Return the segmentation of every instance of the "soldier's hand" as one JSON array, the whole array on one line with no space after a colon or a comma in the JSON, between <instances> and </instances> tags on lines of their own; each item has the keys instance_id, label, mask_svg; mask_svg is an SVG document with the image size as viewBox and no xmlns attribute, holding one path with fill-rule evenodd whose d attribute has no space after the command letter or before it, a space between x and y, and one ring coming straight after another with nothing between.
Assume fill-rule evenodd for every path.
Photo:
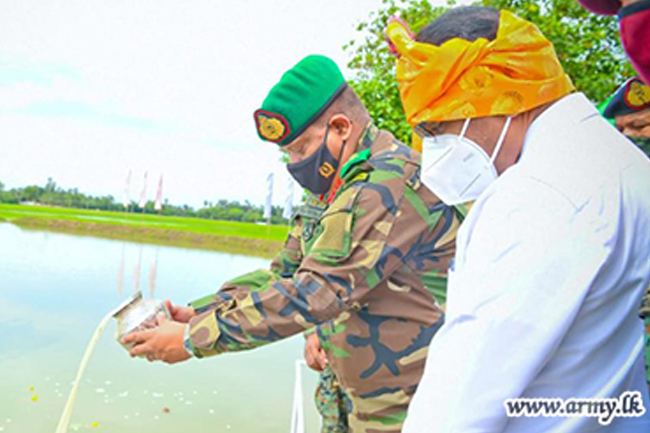
<instances>
[{"instance_id":1,"label":"soldier's hand","mask_svg":"<svg viewBox=\"0 0 650 433\"><path fill-rule=\"evenodd\" d=\"M615 122L616 126L624 135L635 138L650 138L650 109L646 109L638 112L616 117Z\"/></svg>"},{"instance_id":2,"label":"soldier's hand","mask_svg":"<svg viewBox=\"0 0 650 433\"><path fill-rule=\"evenodd\" d=\"M169 321L163 313L157 317L158 325L156 328L150 330L135 332L129 334L122 338L122 343L127 344L135 344L130 351L131 356L144 356L150 361L159 360L171 364L187 360L192 357L186 350L184 344L185 330L188 325L175 321Z\"/></svg>"},{"instance_id":3,"label":"soldier's hand","mask_svg":"<svg viewBox=\"0 0 650 433\"><path fill-rule=\"evenodd\" d=\"M168 300L164 301L174 321L184 323L188 323L191 318L196 314L194 309L190 307L183 307L174 305Z\"/></svg>"},{"instance_id":4,"label":"soldier's hand","mask_svg":"<svg viewBox=\"0 0 650 433\"><path fill-rule=\"evenodd\" d=\"M320 372L324 370L328 363L326 355L320 344L320 342L317 334L314 332L307 337L305 345L305 351L304 355L307 365L312 369L316 371Z\"/></svg>"}]
</instances>

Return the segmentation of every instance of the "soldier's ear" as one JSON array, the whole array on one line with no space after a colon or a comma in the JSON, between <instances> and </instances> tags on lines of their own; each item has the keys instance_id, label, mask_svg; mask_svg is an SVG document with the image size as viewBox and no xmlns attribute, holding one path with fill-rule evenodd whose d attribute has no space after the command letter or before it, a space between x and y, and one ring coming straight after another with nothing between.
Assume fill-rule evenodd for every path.
<instances>
[{"instance_id":1,"label":"soldier's ear","mask_svg":"<svg viewBox=\"0 0 650 433\"><path fill-rule=\"evenodd\" d=\"M353 127L352 122L346 115L342 114L336 114L331 117L329 122L330 128L330 134L333 132L344 142L348 140L352 133Z\"/></svg>"}]
</instances>

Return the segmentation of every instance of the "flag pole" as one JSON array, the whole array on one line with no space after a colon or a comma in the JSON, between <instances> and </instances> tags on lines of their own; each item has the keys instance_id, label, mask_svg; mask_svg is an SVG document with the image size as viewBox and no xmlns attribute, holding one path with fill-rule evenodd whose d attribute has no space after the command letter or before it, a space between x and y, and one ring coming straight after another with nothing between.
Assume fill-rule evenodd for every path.
<instances>
[{"instance_id":1,"label":"flag pole","mask_svg":"<svg viewBox=\"0 0 650 433\"><path fill-rule=\"evenodd\" d=\"M267 219L267 237L271 238L270 237L271 230L272 210L272 201L273 189L274 173L270 172L267 177L267 192L266 197L263 217Z\"/></svg>"}]
</instances>

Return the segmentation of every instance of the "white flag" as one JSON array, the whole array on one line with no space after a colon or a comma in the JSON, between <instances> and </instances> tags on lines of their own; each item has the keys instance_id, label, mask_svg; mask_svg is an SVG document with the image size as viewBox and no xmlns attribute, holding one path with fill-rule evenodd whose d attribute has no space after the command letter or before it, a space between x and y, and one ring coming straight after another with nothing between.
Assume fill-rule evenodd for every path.
<instances>
[{"instance_id":1,"label":"white flag","mask_svg":"<svg viewBox=\"0 0 650 433\"><path fill-rule=\"evenodd\" d=\"M270 219L272 212L272 203L273 185L274 173L269 173L267 180L267 194L265 204L263 217L266 219Z\"/></svg>"},{"instance_id":2,"label":"white flag","mask_svg":"<svg viewBox=\"0 0 650 433\"><path fill-rule=\"evenodd\" d=\"M146 198L147 180L148 174L145 170L144 177L144 182L143 187L141 191L140 198L139 206L140 208L144 208L146 204Z\"/></svg>"},{"instance_id":3,"label":"white flag","mask_svg":"<svg viewBox=\"0 0 650 433\"><path fill-rule=\"evenodd\" d=\"M124 208L128 208L130 203L130 187L132 171L130 169L129 171L126 180L126 182L124 191L123 204Z\"/></svg>"},{"instance_id":4,"label":"white flag","mask_svg":"<svg viewBox=\"0 0 650 433\"><path fill-rule=\"evenodd\" d=\"M160 211L162 208L162 195L163 179L163 175L161 175L159 181L154 208L156 211Z\"/></svg>"},{"instance_id":5,"label":"white flag","mask_svg":"<svg viewBox=\"0 0 650 433\"><path fill-rule=\"evenodd\" d=\"M290 220L293 215L293 207L294 185L294 181L292 177L288 175L287 188L287 195L285 199L284 210L282 216L286 219Z\"/></svg>"}]
</instances>

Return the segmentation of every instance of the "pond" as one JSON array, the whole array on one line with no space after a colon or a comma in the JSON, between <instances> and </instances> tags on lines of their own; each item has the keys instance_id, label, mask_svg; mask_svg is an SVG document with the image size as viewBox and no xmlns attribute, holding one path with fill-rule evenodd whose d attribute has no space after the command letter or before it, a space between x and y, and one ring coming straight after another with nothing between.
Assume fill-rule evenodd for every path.
<instances>
[{"instance_id":1,"label":"pond","mask_svg":"<svg viewBox=\"0 0 650 433\"><path fill-rule=\"evenodd\" d=\"M204 251L146 245L36 231L27 231L6 223L0 223L0 418L0 433L54 432L65 403L82 356L91 336L102 317L139 288L145 296L171 300L180 304L217 290L222 282L247 271L268 266L268 261L258 258ZM299 336L252 351L222 355L172 366L131 358L115 340L115 324L113 320L106 329L91 359L81 383L69 431L140 432L289 432L293 399L295 360L302 357L303 337ZM316 380L315 374L303 367L303 390L308 432L317 432L319 423L311 398Z\"/></svg>"}]
</instances>

